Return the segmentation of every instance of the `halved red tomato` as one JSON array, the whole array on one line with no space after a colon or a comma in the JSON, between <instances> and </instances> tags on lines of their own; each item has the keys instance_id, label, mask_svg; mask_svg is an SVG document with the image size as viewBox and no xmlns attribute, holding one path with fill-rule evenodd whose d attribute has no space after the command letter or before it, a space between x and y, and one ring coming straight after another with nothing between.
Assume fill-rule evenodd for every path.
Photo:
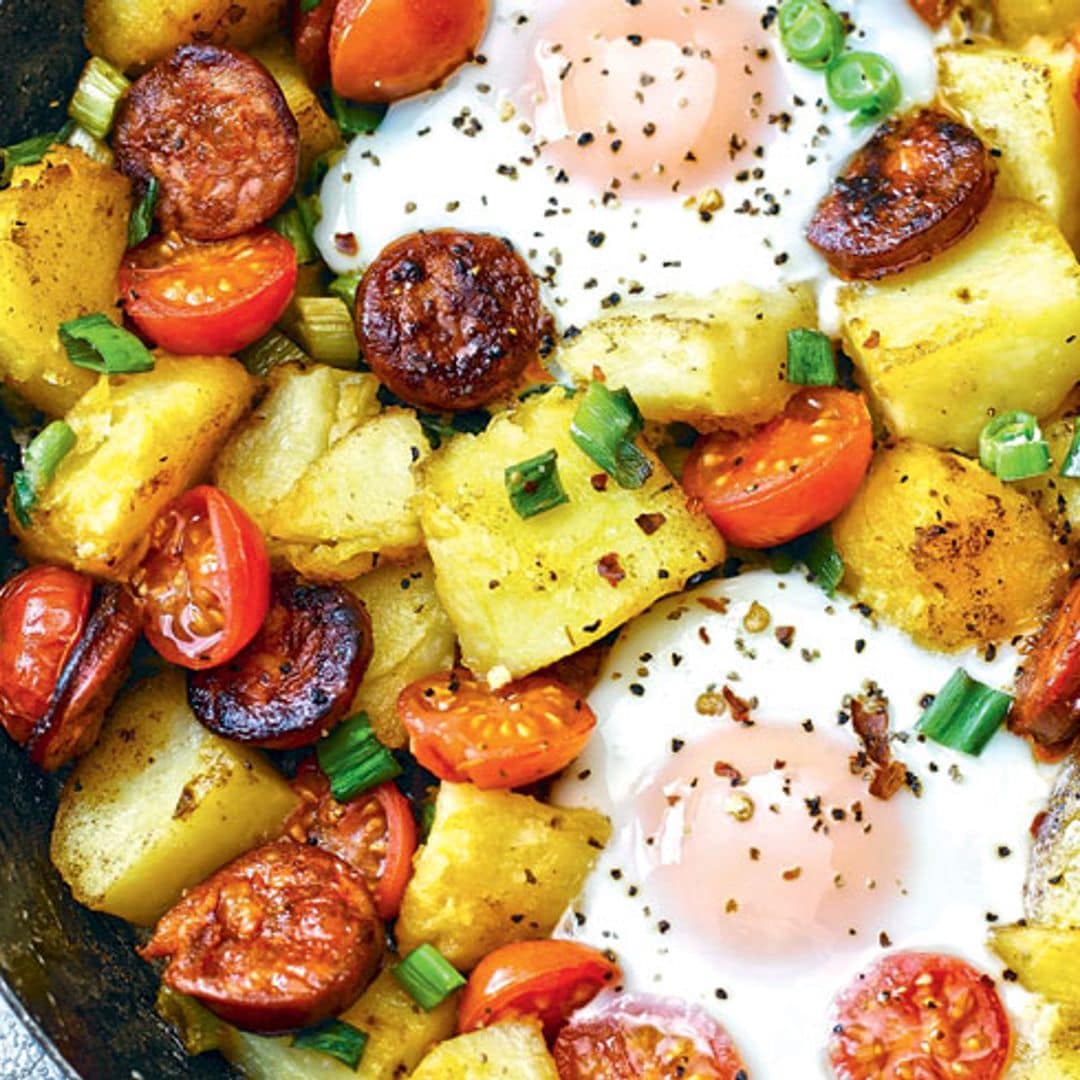
<instances>
[{"instance_id":1,"label":"halved red tomato","mask_svg":"<svg viewBox=\"0 0 1080 1080\"><path fill-rule=\"evenodd\" d=\"M234 238L206 243L183 239L177 235L153 238L128 252L120 269L120 291L125 310L139 331L155 344L176 354L232 355L267 333L290 302L298 274L295 251L289 241L268 227Z\"/></svg>"},{"instance_id":2,"label":"halved red tomato","mask_svg":"<svg viewBox=\"0 0 1080 1080\"><path fill-rule=\"evenodd\" d=\"M151 529L150 545L133 583L144 601L144 629L149 642L167 661L195 670L217 666L234 657L254 638L268 611L270 595L270 567L264 540L257 526L239 505L217 488L206 485L191 489L173 502L159 515Z\"/></svg>"},{"instance_id":3,"label":"halved red tomato","mask_svg":"<svg viewBox=\"0 0 1080 1080\"><path fill-rule=\"evenodd\" d=\"M786 543L832 520L850 502L865 476L872 454L873 438L871 418L861 394L834 388L807 388L793 396L781 414L746 436L722 432L702 437L693 449L684 469L683 484L689 496L700 500L709 517L729 542L746 548L764 548Z\"/></svg>"},{"instance_id":4,"label":"halved red tomato","mask_svg":"<svg viewBox=\"0 0 1080 1080\"><path fill-rule=\"evenodd\" d=\"M553 1048L560 1080L626 1080L630 1077L648 1077L652 1080L677 1080L691 1076L700 1080L747 1080L748 1073L730 1037L722 1027L703 1010L677 1000L645 995L627 995L607 992L573 1015L560 1033Z\"/></svg>"},{"instance_id":5,"label":"halved red tomato","mask_svg":"<svg viewBox=\"0 0 1080 1080\"><path fill-rule=\"evenodd\" d=\"M417 680L400 692L397 711L410 737L410 750L422 765L441 779L453 782L470 781L480 788L505 788L525 785L558 772L579 754L587 742L597 721L594 712L576 691L548 676L536 675L511 683L495 692L465 669L458 669Z\"/></svg>"},{"instance_id":6,"label":"halved red tomato","mask_svg":"<svg viewBox=\"0 0 1080 1080\"><path fill-rule=\"evenodd\" d=\"M303 801L286 824L286 833L299 842L317 845L349 863L362 873L369 886L379 917L388 921L396 917L412 868L412 858L417 846L417 830L410 803L392 782L387 782L345 803L338 802L330 792L329 781L314 758L307 758L299 767L291 786Z\"/></svg>"},{"instance_id":7,"label":"halved red tomato","mask_svg":"<svg viewBox=\"0 0 1080 1080\"><path fill-rule=\"evenodd\" d=\"M882 1077L909 1075L913 1077L963 1076L972 1080L999 1080L1010 1056L1011 1028L991 978L957 957L934 953L898 952L883 956L836 998L834 1017L828 1053L837 1080L878 1080Z\"/></svg>"},{"instance_id":8,"label":"halved red tomato","mask_svg":"<svg viewBox=\"0 0 1080 1080\"><path fill-rule=\"evenodd\" d=\"M496 949L479 963L470 976L459 1005L458 1028L461 1033L502 1021L522 1017L535 1017L543 1024L547 1037L551 1039L574 1010L585 1004L604 988L615 984L622 976L619 966L604 953L581 943L555 939L519 942Z\"/></svg>"}]
</instances>

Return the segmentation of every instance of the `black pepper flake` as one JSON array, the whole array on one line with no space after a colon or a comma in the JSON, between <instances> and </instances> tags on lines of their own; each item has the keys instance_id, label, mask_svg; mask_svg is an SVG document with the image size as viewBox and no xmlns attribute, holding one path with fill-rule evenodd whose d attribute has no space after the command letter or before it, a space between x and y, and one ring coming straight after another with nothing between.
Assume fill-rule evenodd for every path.
<instances>
[{"instance_id":1,"label":"black pepper flake","mask_svg":"<svg viewBox=\"0 0 1080 1080\"><path fill-rule=\"evenodd\" d=\"M595 136L590 132L583 132L576 138L577 145L583 147L590 145L595 141Z\"/></svg>"},{"instance_id":2,"label":"black pepper flake","mask_svg":"<svg viewBox=\"0 0 1080 1080\"><path fill-rule=\"evenodd\" d=\"M639 697L644 696L645 692L645 687L639 683L630 683L628 689L633 695Z\"/></svg>"},{"instance_id":3,"label":"black pepper flake","mask_svg":"<svg viewBox=\"0 0 1080 1080\"><path fill-rule=\"evenodd\" d=\"M605 240L605 235L603 232L595 230L589 230L587 236L587 240L590 246L594 248L598 248L602 246Z\"/></svg>"},{"instance_id":4,"label":"black pepper flake","mask_svg":"<svg viewBox=\"0 0 1080 1080\"><path fill-rule=\"evenodd\" d=\"M678 738L673 738L670 745L672 753L678 753L685 747L685 740Z\"/></svg>"}]
</instances>

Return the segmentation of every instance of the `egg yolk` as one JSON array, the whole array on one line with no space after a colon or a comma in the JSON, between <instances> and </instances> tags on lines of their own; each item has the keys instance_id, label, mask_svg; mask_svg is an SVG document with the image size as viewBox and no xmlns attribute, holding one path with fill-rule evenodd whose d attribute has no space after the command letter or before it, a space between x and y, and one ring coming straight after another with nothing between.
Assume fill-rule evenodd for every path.
<instances>
[{"instance_id":1,"label":"egg yolk","mask_svg":"<svg viewBox=\"0 0 1080 1080\"><path fill-rule=\"evenodd\" d=\"M623 195L695 195L723 184L741 169L751 174L779 121L784 80L769 32L762 27L760 10L742 0L568 0L538 29L534 52L534 120L546 159L574 181L583 181L602 191L613 190Z\"/></svg>"},{"instance_id":2,"label":"egg yolk","mask_svg":"<svg viewBox=\"0 0 1080 1080\"><path fill-rule=\"evenodd\" d=\"M901 891L908 859L902 795L886 802L868 795L866 778L851 771L852 741L760 723L744 727L726 726L675 754L638 794L633 829L634 869L655 913L696 940L710 942L721 954L763 961L797 958L800 964L844 950L864 948L884 930L883 919Z\"/></svg>"}]
</instances>

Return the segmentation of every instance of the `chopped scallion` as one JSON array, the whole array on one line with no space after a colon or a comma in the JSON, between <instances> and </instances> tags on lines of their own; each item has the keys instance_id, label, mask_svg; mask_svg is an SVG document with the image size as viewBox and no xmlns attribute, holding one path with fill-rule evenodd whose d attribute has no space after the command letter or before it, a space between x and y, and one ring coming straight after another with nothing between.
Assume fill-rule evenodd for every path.
<instances>
[{"instance_id":1,"label":"chopped scallion","mask_svg":"<svg viewBox=\"0 0 1080 1080\"><path fill-rule=\"evenodd\" d=\"M154 358L145 345L132 333L116 325L101 313L95 313L63 323L59 328L59 336L71 362L77 366L108 375L132 374L154 370Z\"/></svg>"},{"instance_id":2,"label":"chopped scallion","mask_svg":"<svg viewBox=\"0 0 1080 1080\"><path fill-rule=\"evenodd\" d=\"M298 205L292 205L281 211L271 219L270 226L282 236L289 241L295 250L298 264L302 265L314 262L319 258L319 254Z\"/></svg>"},{"instance_id":3,"label":"chopped scallion","mask_svg":"<svg viewBox=\"0 0 1080 1080\"><path fill-rule=\"evenodd\" d=\"M338 297L344 301L351 311L355 308L357 292L361 276L358 270L335 277L329 284L328 291L333 295Z\"/></svg>"},{"instance_id":4,"label":"chopped scallion","mask_svg":"<svg viewBox=\"0 0 1080 1080\"><path fill-rule=\"evenodd\" d=\"M330 1019L297 1032L293 1037L292 1045L298 1049L320 1052L336 1059L351 1069L356 1070L362 1058L369 1036L348 1022L337 1019Z\"/></svg>"},{"instance_id":5,"label":"chopped scallion","mask_svg":"<svg viewBox=\"0 0 1080 1080\"><path fill-rule=\"evenodd\" d=\"M350 101L342 98L335 92L331 90L331 103L335 119L343 135L349 137L361 134L371 134L378 128L386 114L388 108L386 104L367 104Z\"/></svg>"},{"instance_id":6,"label":"chopped scallion","mask_svg":"<svg viewBox=\"0 0 1080 1080\"><path fill-rule=\"evenodd\" d=\"M309 356L286 335L276 330L272 330L267 334L240 352L239 357L251 374L264 378L276 367L292 363L305 367L311 362Z\"/></svg>"},{"instance_id":7,"label":"chopped scallion","mask_svg":"<svg viewBox=\"0 0 1080 1080\"><path fill-rule=\"evenodd\" d=\"M317 8L323 0L300 0L300 10L305 13L309 13Z\"/></svg>"},{"instance_id":8,"label":"chopped scallion","mask_svg":"<svg viewBox=\"0 0 1080 1080\"><path fill-rule=\"evenodd\" d=\"M896 70L886 58L876 53L857 51L844 54L828 68L826 75L827 89L832 100L842 109L857 113L852 123L859 125L874 123L884 118L899 105L902 95L901 85Z\"/></svg>"},{"instance_id":9,"label":"chopped scallion","mask_svg":"<svg viewBox=\"0 0 1080 1080\"><path fill-rule=\"evenodd\" d=\"M104 139L110 132L121 99L131 85L125 76L105 60L95 56L88 61L84 68L68 108L68 112L71 118L98 139Z\"/></svg>"},{"instance_id":10,"label":"chopped scallion","mask_svg":"<svg viewBox=\"0 0 1080 1080\"><path fill-rule=\"evenodd\" d=\"M96 137L84 128L76 124L72 127L65 140L66 144L80 150L97 163L111 167L114 163L115 157L110 147L100 139Z\"/></svg>"},{"instance_id":11,"label":"chopped scallion","mask_svg":"<svg viewBox=\"0 0 1080 1080\"><path fill-rule=\"evenodd\" d=\"M394 976L415 1001L426 1011L434 1009L452 993L466 984L465 978L431 944L424 944L413 950L403 961L392 968Z\"/></svg>"},{"instance_id":12,"label":"chopped scallion","mask_svg":"<svg viewBox=\"0 0 1080 1080\"><path fill-rule=\"evenodd\" d=\"M359 359L359 350L352 317L346 304L338 297L296 296L282 320L283 328L313 359L339 367L354 367Z\"/></svg>"},{"instance_id":13,"label":"chopped scallion","mask_svg":"<svg viewBox=\"0 0 1080 1080\"><path fill-rule=\"evenodd\" d=\"M1080 422L1077 422L1075 431L1068 451L1059 471L1060 475L1067 478L1080 478Z\"/></svg>"},{"instance_id":14,"label":"chopped scallion","mask_svg":"<svg viewBox=\"0 0 1080 1080\"><path fill-rule=\"evenodd\" d=\"M642 416L626 387L613 393L600 381L593 381L582 396L571 425L571 436L578 447L623 488L640 488L652 473L652 463L634 442L645 425Z\"/></svg>"},{"instance_id":15,"label":"chopped scallion","mask_svg":"<svg viewBox=\"0 0 1080 1080\"><path fill-rule=\"evenodd\" d=\"M918 721L917 729L932 740L955 750L978 756L1001 725L1011 706L1012 698L1003 692L995 690L972 678L962 669L957 669Z\"/></svg>"},{"instance_id":16,"label":"chopped scallion","mask_svg":"<svg viewBox=\"0 0 1080 1080\"><path fill-rule=\"evenodd\" d=\"M570 501L558 475L557 452L554 448L542 454L505 468L505 483L512 507L519 516L527 519Z\"/></svg>"},{"instance_id":17,"label":"chopped scallion","mask_svg":"<svg viewBox=\"0 0 1080 1080\"><path fill-rule=\"evenodd\" d=\"M1018 481L1043 474L1049 469L1051 462L1049 447L1034 415L1021 411L1011 411L996 417L983 428L979 440L979 456L981 465L1003 481Z\"/></svg>"},{"instance_id":18,"label":"chopped scallion","mask_svg":"<svg viewBox=\"0 0 1080 1080\"><path fill-rule=\"evenodd\" d=\"M340 723L335 730L316 745L316 753L320 766L329 779L333 797L341 803L401 774L401 767L391 753L376 737L365 713L360 713Z\"/></svg>"},{"instance_id":19,"label":"chopped scallion","mask_svg":"<svg viewBox=\"0 0 1080 1080\"><path fill-rule=\"evenodd\" d=\"M806 386L836 386L838 376L833 346L829 337L820 331L808 329L794 329L787 332L787 379L789 383Z\"/></svg>"},{"instance_id":20,"label":"chopped scallion","mask_svg":"<svg viewBox=\"0 0 1080 1080\"><path fill-rule=\"evenodd\" d=\"M128 230L128 248L134 247L146 240L151 233L160 189L157 177L151 177L140 200L133 210L129 219Z\"/></svg>"},{"instance_id":21,"label":"chopped scallion","mask_svg":"<svg viewBox=\"0 0 1080 1080\"><path fill-rule=\"evenodd\" d=\"M812 533L804 557L804 562L814 579L828 596L833 597L846 572L845 565L835 546L831 531L827 526Z\"/></svg>"},{"instance_id":22,"label":"chopped scallion","mask_svg":"<svg viewBox=\"0 0 1080 1080\"><path fill-rule=\"evenodd\" d=\"M827 68L840 54L843 48L846 32L842 19L822 0L785 0L779 13L779 30L782 44L789 58L805 67L815 70Z\"/></svg>"},{"instance_id":23,"label":"chopped scallion","mask_svg":"<svg viewBox=\"0 0 1080 1080\"><path fill-rule=\"evenodd\" d=\"M49 148L69 132L65 131L61 135L50 133L32 137L19 143L3 148L0 152L2 156L3 166L0 172L0 187L5 187L10 183L14 167L36 164L43 159Z\"/></svg>"},{"instance_id":24,"label":"chopped scallion","mask_svg":"<svg viewBox=\"0 0 1080 1080\"><path fill-rule=\"evenodd\" d=\"M31 514L44 490L51 481L60 462L76 444L76 437L72 428L64 421L57 420L50 423L28 444L23 455L23 469L15 474L12 481L13 495L13 510L18 521L25 529L31 526Z\"/></svg>"}]
</instances>

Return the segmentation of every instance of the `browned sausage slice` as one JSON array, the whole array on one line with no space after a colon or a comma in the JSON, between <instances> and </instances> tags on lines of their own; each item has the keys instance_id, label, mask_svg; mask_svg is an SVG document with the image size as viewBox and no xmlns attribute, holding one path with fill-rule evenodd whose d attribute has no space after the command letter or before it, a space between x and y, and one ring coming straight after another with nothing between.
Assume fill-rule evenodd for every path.
<instances>
[{"instance_id":1,"label":"browned sausage slice","mask_svg":"<svg viewBox=\"0 0 1080 1080\"><path fill-rule=\"evenodd\" d=\"M157 216L162 229L200 240L226 239L243 233L271 217L290 196L298 174L299 144L297 124L276 81L257 60L235 50L211 45L182 45L134 83L120 109L113 142L119 169L144 187L155 176L160 184Z\"/></svg>"},{"instance_id":2,"label":"browned sausage slice","mask_svg":"<svg viewBox=\"0 0 1080 1080\"><path fill-rule=\"evenodd\" d=\"M149 943L139 951L145 959L168 958L163 981L174 990L192 996L224 1020L244 1029L273 1033L310 1025L347 1006L373 977L384 949L384 932L361 874L332 853L285 839L243 855L190 891L160 920Z\"/></svg>"},{"instance_id":3,"label":"browned sausage slice","mask_svg":"<svg viewBox=\"0 0 1080 1080\"><path fill-rule=\"evenodd\" d=\"M989 201L996 176L986 147L970 129L942 112L926 110L888 121L855 156L819 206L808 228L808 241L823 254L836 274L849 279L877 279L927 260L952 245L969 232Z\"/></svg>"},{"instance_id":4,"label":"browned sausage slice","mask_svg":"<svg viewBox=\"0 0 1080 1080\"><path fill-rule=\"evenodd\" d=\"M255 639L231 661L216 668L189 673L188 690L190 704L198 719L210 730L231 739L270 748L289 749L312 743L346 716L373 651L371 622L363 605L340 586L308 584L291 574L279 574L273 578L269 614Z\"/></svg>"},{"instance_id":5,"label":"browned sausage slice","mask_svg":"<svg viewBox=\"0 0 1080 1080\"><path fill-rule=\"evenodd\" d=\"M546 318L533 274L508 241L488 235L443 230L408 235L387 246L365 272L357 293L357 334L366 362L392 392L411 404L440 412L478 408L509 391L526 366L538 355Z\"/></svg>"},{"instance_id":6,"label":"browned sausage slice","mask_svg":"<svg viewBox=\"0 0 1080 1080\"><path fill-rule=\"evenodd\" d=\"M48 710L33 730L29 743L31 761L47 770L54 770L88 750L96 740L105 714L126 675L128 662L139 636L141 621L139 605L127 588L114 584L104 586L81 639L71 654L61 673Z\"/></svg>"}]
</instances>

